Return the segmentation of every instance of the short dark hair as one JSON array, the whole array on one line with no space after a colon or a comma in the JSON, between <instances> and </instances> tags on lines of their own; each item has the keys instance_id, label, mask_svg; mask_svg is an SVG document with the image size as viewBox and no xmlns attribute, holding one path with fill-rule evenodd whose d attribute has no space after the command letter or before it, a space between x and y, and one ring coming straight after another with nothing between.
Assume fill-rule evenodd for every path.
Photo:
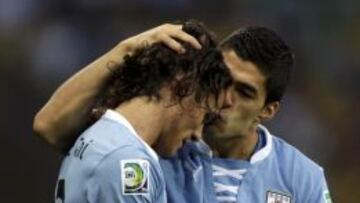
<instances>
[{"instance_id":1,"label":"short dark hair","mask_svg":"<svg viewBox=\"0 0 360 203\"><path fill-rule=\"evenodd\" d=\"M140 96L146 96L150 99L160 100L161 96L158 91L166 85L171 84L170 86L174 98L180 103L182 99L190 95L195 94L195 102L200 103L206 100L206 105L210 110L209 97L214 96L217 101L221 91L229 87L232 83L231 75L228 69L224 63L221 51L217 49L217 44L213 36L202 23L194 20L183 22L183 30L197 39L203 47L199 50L194 48L188 44L180 42L187 51L183 54L179 54L161 43L156 43L150 46L143 47L131 55L125 56L123 66L115 69L103 95L100 99L97 106L101 108L116 108L119 104Z\"/></svg>"},{"instance_id":2,"label":"short dark hair","mask_svg":"<svg viewBox=\"0 0 360 203\"><path fill-rule=\"evenodd\" d=\"M265 104L275 101L280 101L282 98L289 81L294 65L294 56L287 44L273 31L263 27L247 27L239 29L234 32L221 43L220 47L224 50L234 50L237 55L242 59L254 63L265 76L266 78L266 99Z\"/></svg>"}]
</instances>

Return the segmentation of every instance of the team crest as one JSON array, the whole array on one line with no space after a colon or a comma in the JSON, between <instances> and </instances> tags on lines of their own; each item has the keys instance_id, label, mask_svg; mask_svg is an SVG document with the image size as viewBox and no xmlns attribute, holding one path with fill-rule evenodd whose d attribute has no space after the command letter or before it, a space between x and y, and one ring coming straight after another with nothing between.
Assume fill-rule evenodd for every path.
<instances>
[{"instance_id":1,"label":"team crest","mask_svg":"<svg viewBox=\"0 0 360 203\"><path fill-rule=\"evenodd\" d=\"M291 203L291 195L277 192L269 191L267 193L266 203Z\"/></svg>"},{"instance_id":2,"label":"team crest","mask_svg":"<svg viewBox=\"0 0 360 203\"><path fill-rule=\"evenodd\" d=\"M149 163L147 160L139 159L130 159L128 160L121 160L121 177L122 191L123 195L136 195L147 194L149 191Z\"/></svg>"}]
</instances>

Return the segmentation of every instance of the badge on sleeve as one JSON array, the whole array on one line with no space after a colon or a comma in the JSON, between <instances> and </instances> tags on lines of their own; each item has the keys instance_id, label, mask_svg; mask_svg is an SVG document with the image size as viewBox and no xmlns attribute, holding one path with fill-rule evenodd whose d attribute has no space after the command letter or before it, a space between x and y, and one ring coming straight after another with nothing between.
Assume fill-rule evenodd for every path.
<instances>
[{"instance_id":1,"label":"badge on sleeve","mask_svg":"<svg viewBox=\"0 0 360 203\"><path fill-rule=\"evenodd\" d=\"M121 173L122 195L139 195L148 194L149 192L149 170L150 166L148 161L147 160L139 159L129 159L120 161Z\"/></svg>"},{"instance_id":2,"label":"badge on sleeve","mask_svg":"<svg viewBox=\"0 0 360 203\"><path fill-rule=\"evenodd\" d=\"M332 203L331 197L329 192L330 191L326 190L323 192L324 198L326 203Z\"/></svg>"},{"instance_id":3,"label":"badge on sleeve","mask_svg":"<svg viewBox=\"0 0 360 203\"><path fill-rule=\"evenodd\" d=\"M278 192L268 191L267 194L267 201L265 202L270 203L291 203L291 196L287 194L280 193Z\"/></svg>"}]
</instances>

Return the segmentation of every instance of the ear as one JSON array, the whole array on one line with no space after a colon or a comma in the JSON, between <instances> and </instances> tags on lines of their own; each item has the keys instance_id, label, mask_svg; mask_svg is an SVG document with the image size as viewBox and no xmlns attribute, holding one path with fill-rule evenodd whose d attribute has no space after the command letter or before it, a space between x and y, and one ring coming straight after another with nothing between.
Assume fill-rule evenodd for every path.
<instances>
[{"instance_id":1,"label":"ear","mask_svg":"<svg viewBox=\"0 0 360 203\"><path fill-rule=\"evenodd\" d=\"M272 102L271 102L265 105L261 112L259 116L261 122L267 121L271 119L275 116L278 111L280 107L280 102L276 101Z\"/></svg>"}]
</instances>

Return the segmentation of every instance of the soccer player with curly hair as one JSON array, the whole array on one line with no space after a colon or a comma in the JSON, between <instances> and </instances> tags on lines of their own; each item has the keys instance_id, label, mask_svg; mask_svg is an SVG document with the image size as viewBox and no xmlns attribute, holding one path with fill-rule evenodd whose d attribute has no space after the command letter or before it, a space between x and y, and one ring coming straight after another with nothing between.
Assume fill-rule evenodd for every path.
<instances>
[{"instance_id":1,"label":"soccer player with curly hair","mask_svg":"<svg viewBox=\"0 0 360 203\"><path fill-rule=\"evenodd\" d=\"M232 83L232 77L210 32L199 22L193 20L185 22L181 27L183 31L200 43L202 49L196 49L184 42L179 43L186 49L186 53L178 54L172 49L162 43L158 42L136 49L129 55L124 55L122 63L109 68L109 78L102 88L104 92L96 100L95 109L88 117L94 116L98 118L77 139L69 151L63 161L58 179L56 194L56 202L76 203L87 202L96 203L127 202L151 202L156 203L167 202L164 175L159 163L159 157L169 157L175 155L176 151L189 139L200 139L202 124L205 114L211 112L218 112L226 102L226 90ZM87 85L82 83L82 87Z\"/></svg>"}]
</instances>

